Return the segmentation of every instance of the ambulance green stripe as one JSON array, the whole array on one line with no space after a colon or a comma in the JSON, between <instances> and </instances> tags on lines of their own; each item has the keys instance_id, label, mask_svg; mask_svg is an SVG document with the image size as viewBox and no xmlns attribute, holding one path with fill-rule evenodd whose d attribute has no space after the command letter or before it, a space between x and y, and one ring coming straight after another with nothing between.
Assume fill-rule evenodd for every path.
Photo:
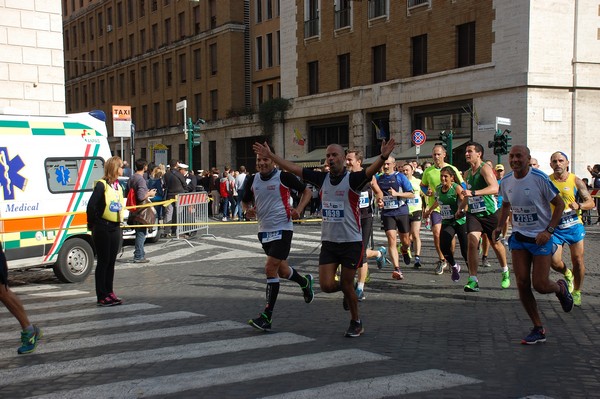
<instances>
[{"instance_id":1,"label":"ambulance green stripe","mask_svg":"<svg viewBox=\"0 0 600 399\"><path fill-rule=\"evenodd\" d=\"M63 129L58 128L54 129L46 128L32 128L31 130L33 135L37 135L56 136L62 136L66 135L65 130Z\"/></svg>"},{"instance_id":2,"label":"ambulance green stripe","mask_svg":"<svg viewBox=\"0 0 600 399\"><path fill-rule=\"evenodd\" d=\"M25 128L29 129L29 122L25 121L4 120L0 120L0 128L6 128L4 127L13 128Z\"/></svg>"}]
</instances>

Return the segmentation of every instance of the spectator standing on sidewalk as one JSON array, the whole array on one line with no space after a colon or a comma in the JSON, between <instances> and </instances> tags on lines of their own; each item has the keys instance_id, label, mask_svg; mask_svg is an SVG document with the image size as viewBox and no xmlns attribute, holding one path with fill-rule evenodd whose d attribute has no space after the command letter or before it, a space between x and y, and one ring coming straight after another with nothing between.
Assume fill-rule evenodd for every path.
<instances>
[{"instance_id":1,"label":"spectator standing on sidewalk","mask_svg":"<svg viewBox=\"0 0 600 399\"><path fill-rule=\"evenodd\" d=\"M171 160L169 170L165 175L165 181L167 189L167 200L175 200L178 194L186 193L186 185L185 178L182 172L182 167L187 169L187 165L180 163L176 160ZM174 201L168 205L167 205L165 213L165 224L173 224L170 228L170 236L174 237L177 233L177 201Z\"/></svg>"},{"instance_id":2,"label":"spectator standing on sidewalk","mask_svg":"<svg viewBox=\"0 0 600 399\"><path fill-rule=\"evenodd\" d=\"M503 203L498 224L491 238L494 243L500 236L507 218L512 210L512 224L513 232L509 239L509 246L511 250L513 267L520 299L533 324L532 330L521 342L525 344L534 344L547 341L537 305L531 286L541 294L555 293L559 300L564 311L569 313L573 307L573 299L564 280L554 282L549 279L552 252L555 245L552 241L552 237L559 222L565 206L558 190L544 173L534 168L529 168L530 150L522 145L516 145L511 148L509 155L509 163L512 171L502 179L500 187ZM555 205L552 211L550 204Z\"/></svg>"},{"instance_id":3,"label":"spectator standing on sidewalk","mask_svg":"<svg viewBox=\"0 0 600 399\"><path fill-rule=\"evenodd\" d=\"M242 203L242 199L245 193L244 190L246 177L247 177L246 173L246 169L243 165L239 167L239 174L235 177L234 188L237 193L237 197L236 206L234 210L234 216L240 221L244 220L244 215Z\"/></svg>"},{"instance_id":4,"label":"spectator standing on sidewalk","mask_svg":"<svg viewBox=\"0 0 600 399\"><path fill-rule=\"evenodd\" d=\"M581 290L585 274L584 255L584 239L586 232L581 217L581 210L591 210L594 206L594 202L584 182L574 174L569 172L569 161L567 155L559 150L551 155L550 167L554 170L549 177L552 182L558 189L561 197L565 204L564 210L552 237L552 242L558 246L552 257L552 268L565 276L569 290L572 294L575 306L581 306ZM562 259L563 248L565 244L569 246L569 250L574 271L570 271Z\"/></svg>"},{"instance_id":5,"label":"spectator standing on sidewalk","mask_svg":"<svg viewBox=\"0 0 600 399\"><path fill-rule=\"evenodd\" d=\"M0 241L0 300L11 314L17 319L21 327L21 345L17 350L17 354L27 354L32 352L36 349L38 342L42 337L42 332L40 328L30 323L26 312L22 303L18 297L8 286L8 269L7 260L3 250L3 245Z\"/></svg>"},{"instance_id":6,"label":"spectator standing on sidewalk","mask_svg":"<svg viewBox=\"0 0 600 399\"><path fill-rule=\"evenodd\" d=\"M255 328L265 331L270 331L272 326L272 316L280 286L279 277L296 282L302 290L305 302L310 304L314 297L312 275L301 276L287 261L291 247L293 232L293 218L297 220L310 200L310 192L305 185L292 174L288 172L283 172L276 168L272 159L261 155L257 155L257 174L247 177L242 204L248 218L257 218L259 227L258 238L267 257L265 272L267 281L266 290L266 306L263 312L257 318L249 320L249 324ZM302 193L298 207L293 209L290 205L290 191L292 187Z\"/></svg>"},{"instance_id":7,"label":"spectator standing on sidewalk","mask_svg":"<svg viewBox=\"0 0 600 399\"><path fill-rule=\"evenodd\" d=\"M122 188L117 179L123 172L123 163L120 157L114 156L106 161L104 167L104 175L95 185L87 206L87 229L92 232L92 238L96 252L95 286L98 306L111 306L120 305L123 301L114 294L113 286L115 261L120 247L122 236L120 225L123 220L123 210L125 206L125 200Z\"/></svg>"},{"instance_id":8,"label":"spectator standing on sidewalk","mask_svg":"<svg viewBox=\"0 0 600 399\"><path fill-rule=\"evenodd\" d=\"M320 188L323 216L321 237L322 243L319 258L319 275L321 291L329 293L342 291L344 295L344 309L350 310L351 318L349 327L344 336L351 337L359 337L364 331L363 324L359 316L357 296L354 287L354 280L358 266L362 264L362 239L360 221L358 217L360 192L388 158L396 143L392 138L389 141L382 140L381 156L365 170L357 172L348 172L345 166L345 157L344 150L339 144L330 144L326 150L326 160L329 172L319 172L303 168L272 153L267 143L256 143L252 146L259 158L268 158L284 169L289 171ZM340 283L335 280L337 266L342 265L341 270Z\"/></svg>"},{"instance_id":9,"label":"spectator standing on sidewalk","mask_svg":"<svg viewBox=\"0 0 600 399\"><path fill-rule=\"evenodd\" d=\"M148 164L145 159L138 159L135 163L135 168L136 170L129 180L129 189L133 189L135 193L136 205L142 205L145 203L157 193L156 189L149 190L144 175L147 170ZM135 246L133 259L133 263L148 263L149 261L145 256L144 245L147 233L147 227L135 227ZM135 223L128 223L133 225L135 226Z\"/></svg>"},{"instance_id":10,"label":"spectator standing on sidewalk","mask_svg":"<svg viewBox=\"0 0 600 399\"><path fill-rule=\"evenodd\" d=\"M210 195L212 199L212 214L213 218L218 219L220 214L221 203L220 186L220 182L219 171L216 167L212 167L209 183L209 189Z\"/></svg>"}]
</instances>

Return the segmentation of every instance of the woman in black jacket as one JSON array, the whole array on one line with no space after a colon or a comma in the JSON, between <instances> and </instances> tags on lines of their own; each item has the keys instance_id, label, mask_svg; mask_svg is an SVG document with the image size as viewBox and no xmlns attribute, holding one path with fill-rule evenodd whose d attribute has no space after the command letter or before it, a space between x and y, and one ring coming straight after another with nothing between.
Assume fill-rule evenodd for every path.
<instances>
[{"instance_id":1,"label":"woman in black jacket","mask_svg":"<svg viewBox=\"0 0 600 399\"><path fill-rule=\"evenodd\" d=\"M114 269L117 254L119 250L121 238L121 230L120 225L123 218L122 214L125 204L122 188L117 178L123 174L123 163L120 157L114 156L106 161L104 167L104 176L96 182L94 189L87 206L87 220L88 228L92 233L92 238L96 249L97 259L95 274L95 281L98 306L113 306L122 304L122 300L116 296L113 289Z\"/></svg>"}]
</instances>

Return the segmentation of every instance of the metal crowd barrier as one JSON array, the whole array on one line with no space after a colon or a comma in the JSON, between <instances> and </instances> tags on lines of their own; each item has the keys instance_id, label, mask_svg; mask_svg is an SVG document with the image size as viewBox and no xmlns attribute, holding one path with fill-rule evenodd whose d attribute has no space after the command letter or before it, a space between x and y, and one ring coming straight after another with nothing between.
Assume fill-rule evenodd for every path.
<instances>
[{"instance_id":1,"label":"metal crowd barrier","mask_svg":"<svg viewBox=\"0 0 600 399\"><path fill-rule=\"evenodd\" d=\"M177 209L176 207L177 216L176 239L184 239L192 235L202 231L202 236L214 236L208 232L209 227L208 222L208 206L209 202L208 193L204 192L194 192L190 193L177 194Z\"/></svg>"}]
</instances>

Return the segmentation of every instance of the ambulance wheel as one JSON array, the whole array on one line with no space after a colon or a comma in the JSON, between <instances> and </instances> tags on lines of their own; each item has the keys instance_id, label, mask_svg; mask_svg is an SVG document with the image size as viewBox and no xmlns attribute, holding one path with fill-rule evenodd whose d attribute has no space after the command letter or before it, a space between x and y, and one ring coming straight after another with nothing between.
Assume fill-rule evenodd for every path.
<instances>
[{"instance_id":1,"label":"ambulance wheel","mask_svg":"<svg viewBox=\"0 0 600 399\"><path fill-rule=\"evenodd\" d=\"M59 253L58 260L53 269L57 278L63 282L70 283L81 282L85 280L90 273L93 267L94 257L93 249L88 242L80 238L73 238L66 241L63 245Z\"/></svg>"}]
</instances>

